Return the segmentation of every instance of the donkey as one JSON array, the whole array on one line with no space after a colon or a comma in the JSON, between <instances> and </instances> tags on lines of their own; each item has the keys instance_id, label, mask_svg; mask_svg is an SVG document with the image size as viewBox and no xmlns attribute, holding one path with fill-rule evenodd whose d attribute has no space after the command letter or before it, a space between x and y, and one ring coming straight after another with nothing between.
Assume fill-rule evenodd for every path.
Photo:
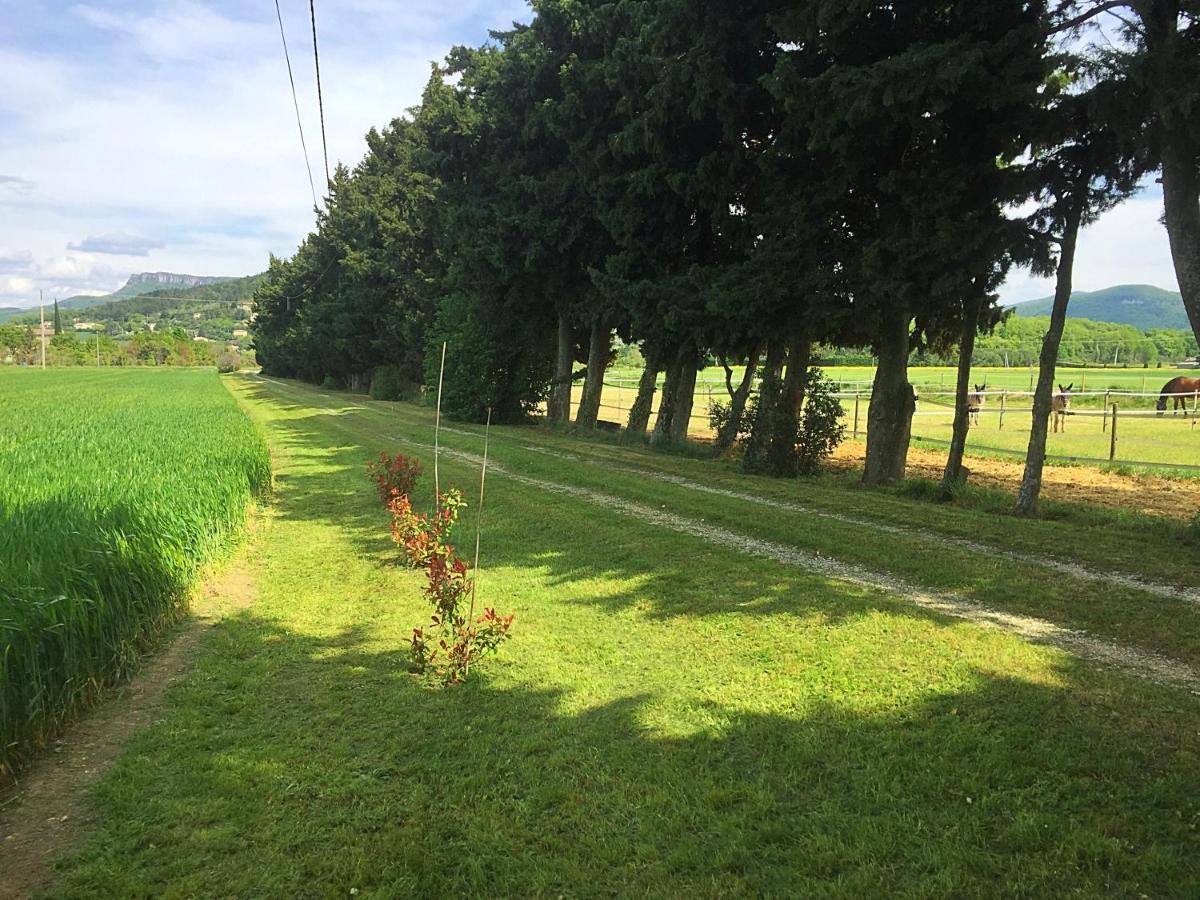
<instances>
[{"instance_id":1,"label":"donkey","mask_svg":"<svg viewBox=\"0 0 1200 900\"><path fill-rule=\"evenodd\" d=\"M1051 405L1053 432L1065 432L1065 417L1070 414L1070 394L1073 388L1073 382L1065 387L1059 384L1057 393L1053 395Z\"/></svg>"},{"instance_id":2,"label":"donkey","mask_svg":"<svg viewBox=\"0 0 1200 900\"><path fill-rule=\"evenodd\" d=\"M986 400L985 392L987 388L986 381L982 386L978 385L974 385L974 391L968 394L966 399L969 424L974 425L979 425L979 415L981 407L985 404Z\"/></svg>"}]
</instances>

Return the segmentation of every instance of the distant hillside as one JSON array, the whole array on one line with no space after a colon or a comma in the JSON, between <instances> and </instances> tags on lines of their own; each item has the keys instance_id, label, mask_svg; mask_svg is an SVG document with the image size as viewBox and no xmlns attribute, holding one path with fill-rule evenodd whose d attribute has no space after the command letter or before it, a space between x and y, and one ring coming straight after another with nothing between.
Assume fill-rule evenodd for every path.
<instances>
[{"instance_id":1,"label":"distant hillside","mask_svg":"<svg viewBox=\"0 0 1200 900\"><path fill-rule=\"evenodd\" d=\"M1161 328L1172 329L1186 329L1190 327L1180 294L1148 285L1120 285L1093 292L1074 292L1068 308L1068 318L1088 319L1092 321L1131 325L1142 330ZM1052 297L1018 303L1013 310L1022 317L1050 315Z\"/></svg>"},{"instance_id":2,"label":"distant hillside","mask_svg":"<svg viewBox=\"0 0 1200 900\"><path fill-rule=\"evenodd\" d=\"M111 295L88 307L62 310L63 327L72 330L77 323L90 330L98 323L106 333L119 339L147 329L161 332L177 328L196 338L249 346L249 328L253 293L266 275L260 274L236 279L224 279L190 287L168 288L122 297Z\"/></svg>"},{"instance_id":3,"label":"distant hillside","mask_svg":"<svg viewBox=\"0 0 1200 900\"><path fill-rule=\"evenodd\" d=\"M101 303L134 297L149 293L173 290L188 290L201 286L211 285L236 279L223 276L198 276L174 273L156 272L152 273L138 273L130 276L125 285L111 294L98 296L75 296L59 302L60 309L81 309L91 307Z\"/></svg>"},{"instance_id":4,"label":"distant hillside","mask_svg":"<svg viewBox=\"0 0 1200 900\"><path fill-rule=\"evenodd\" d=\"M119 290L107 295L76 295L59 301L60 312L79 311L145 295L166 296L241 302L244 294L246 303L263 276L256 275L239 278L224 276L198 276L174 273L156 272L133 274ZM0 323L20 316L22 321L32 321L38 317L36 307L31 309L6 308L0 309ZM229 284L230 288L221 291L221 286ZM211 295L204 291L219 291ZM47 309L51 308L51 303L47 301Z\"/></svg>"},{"instance_id":5,"label":"distant hillside","mask_svg":"<svg viewBox=\"0 0 1200 900\"><path fill-rule=\"evenodd\" d=\"M164 298L168 297L180 300L225 302L234 303L250 303L255 291L265 278L265 273L237 278L227 278L209 281L199 285L178 289L168 288L139 293L142 297Z\"/></svg>"}]
</instances>

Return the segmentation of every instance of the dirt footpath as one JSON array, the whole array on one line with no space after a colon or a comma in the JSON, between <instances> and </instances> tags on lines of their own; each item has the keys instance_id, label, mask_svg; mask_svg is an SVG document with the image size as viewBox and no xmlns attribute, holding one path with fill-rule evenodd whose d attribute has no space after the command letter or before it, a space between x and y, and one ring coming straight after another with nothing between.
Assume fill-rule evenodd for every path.
<instances>
[{"instance_id":1,"label":"dirt footpath","mask_svg":"<svg viewBox=\"0 0 1200 900\"><path fill-rule=\"evenodd\" d=\"M204 584L193 605L193 614L160 652L150 657L140 674L116 689L63 733L52 749L21 772L15 785L0 791L0 900L29 897L51 885L54 860L76 848L94 815L89 791L117 760L131 736L160 717L165 707L164 695L170 684L187 671L205 633L226 614L252 605L256 588L243 556Z\"/></svg>"},{"instance_id":2,"label":"dirt footpath","mask_svg":"<svg viewBox=\"0 0 1200 900\"><path fill-rule=\"evenodd\" d=\"M1088 503L1187 520L1195 516L1200 509L1200 478L1173 479L1150 475L1119 474L1089 466L1063 466L1047 465L1044 470L1042 496L1053 500ZM1023 462L969 456L965 463L971 472L971 483L981 486L1003 489L1015 495L1023 472ZM908 457L908 471L910 475L935 479L941 479L946 452L912 447ZM846 467L861 466L866 446L862 441L847 440L838 448L833 461Z\"/></svg>"}]
</instances>

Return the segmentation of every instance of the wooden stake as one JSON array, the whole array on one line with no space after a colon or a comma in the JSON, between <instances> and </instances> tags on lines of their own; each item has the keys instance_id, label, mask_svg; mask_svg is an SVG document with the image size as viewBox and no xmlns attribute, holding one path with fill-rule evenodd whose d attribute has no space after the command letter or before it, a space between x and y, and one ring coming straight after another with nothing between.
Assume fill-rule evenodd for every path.
<instances>
[{"instance_id":1,"label":"wooden stake","mask_svg":"<svg viewBox=\"0 0 1200 900\"><path fill-rule=\"evenodd\" d=\"M1115 456L1117 443L1117 428L1118 404L1114 402L1112 405L1112 427L1110 437L1110 456L1109 461L1112 462L1115 460Z\"/></svg>"},{"instance_id":2,"label":"wooden stake","mask_svg":"<svg viewBox=\"0 0 1200 900\"><path fill-rule=\"evenodd\" d=\"M853 436L857 440L859 427L859 394L856 390L855 397L854 413Z\"/></svg>"},{"instance_id":3,"label":"wooden stake","mask_svg":"<svg viewBox=\"0 0 1200 900\"><path fill-rule=\"evenodd\" d=\"M1003 429L1006 404L1006 399L1007 389L1004 389L1001 394L1000 400L999 423L999 431Z\"/></svg>"},{"instance_id":4,"label":"wooden stake","mask_svg":"<svg viewBox=\"0 0 1200 900\"><path fill-rule=\"evenodd\" d=\"M1109 392L1105 391L1104 409L1102 419L1102 432L1106 431L1107 427L1109 408Z\"/></svg>"}]
</instances>

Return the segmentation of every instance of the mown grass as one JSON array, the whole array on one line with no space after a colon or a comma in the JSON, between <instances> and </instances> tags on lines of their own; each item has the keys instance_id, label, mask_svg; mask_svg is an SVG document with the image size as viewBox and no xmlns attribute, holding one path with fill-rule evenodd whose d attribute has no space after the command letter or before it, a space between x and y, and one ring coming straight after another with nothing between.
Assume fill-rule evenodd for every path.
<instances>
[{"instance_id":1,"label":"mown grass","mask_svg":"<svg viewBox=\"0 0 1200 900\"><path fill-rule=\"evenodd\" d=\"M1042 617L1063 625L1200 664L1200 606L1191 601L1154 596L1116 583L1073 578L1051 569L1011 560L998 553L978 552L939 542L938 535L972 540L996 548L1081 563L1099 572L1114 572L1194 589L1200 553L1182 524L1073 504L1051 505L1052 518L1027 521L997 513L996 498L982 491L961 505L913 501L910 486L891 491L865 491L844 474L797 482L747 476L726 465L700 460L525 428L493 428L491 456L511 470L664 507L759 538L796 545L939 589L952 591L1004 611ZM347 395L324 395L286 384L271 387L316 406L354 411L339 423L361 441L380 441L392 434L432 444L433 416L428 410L406 404L375 403ZM480 453L483 444L481 427L454 424L442 430L442 446ZM685 479L745 496L721 496L662 481L662 476ZM906 528L913 534L890 534L884 541L871 525ZM799 505L799 510L764 508L756 499ZM849 516L867 524L838 521L830 516Z\"/></svg>"},{"instance_id":2,"label":"mown grass","mask_svg":"<svg viewBox=\"0 0 1200 900\"><path fill-rule=\"evenodd\" d=\"M199 570L225 550L243 526L249 501L269 486L270 470L266 445L212 371L0 371L0 594L0 781L11 775L25 754L38 745L105 684L129 674L143 651L181 614Z\"/></svg>"},{"instance_id":3,"label":"mown grass","mask_svg":"<svg viewBox=\"0 0 1200 900\"><path fill-rule=\"evenodd\" d=\"M497 475L489 478L480 597L517 617L515 637L460 690L431 691L406 671L404 650L411 627L424 617L419 574L400 567L363 466L379 450L427 440L427 412L246 380L234 388L267 432L279 466L277 504L258 535L252 566L258 603L213 628L192 673L170 691L167 717L138 736L98 795L98 830L63 867L58 896L859 896L1193 896L1199 873L1200 706L1192 695L1151 685L1007 635L915 610L890 596L745 555ZM527 429L498 429L493 449L502 467L563 479L590 467L525 449L588 449L644 465L701 465L575 442ZM741 528L790 529L796 521L776 510L725 508ZM882 495L883 515L971 516L890 495ZM476 498L478 471L446 456L441 477ZM603 475L611 492L649 490L651 484L612 470ZM895 534L871 533L863 537L883 556L904 551ZM444 432L447 443L477 450L476 437ZM676 510L684 494L645 495ZM428 473L416 501L430 502Z\"/></svg>"}]
</instances>

